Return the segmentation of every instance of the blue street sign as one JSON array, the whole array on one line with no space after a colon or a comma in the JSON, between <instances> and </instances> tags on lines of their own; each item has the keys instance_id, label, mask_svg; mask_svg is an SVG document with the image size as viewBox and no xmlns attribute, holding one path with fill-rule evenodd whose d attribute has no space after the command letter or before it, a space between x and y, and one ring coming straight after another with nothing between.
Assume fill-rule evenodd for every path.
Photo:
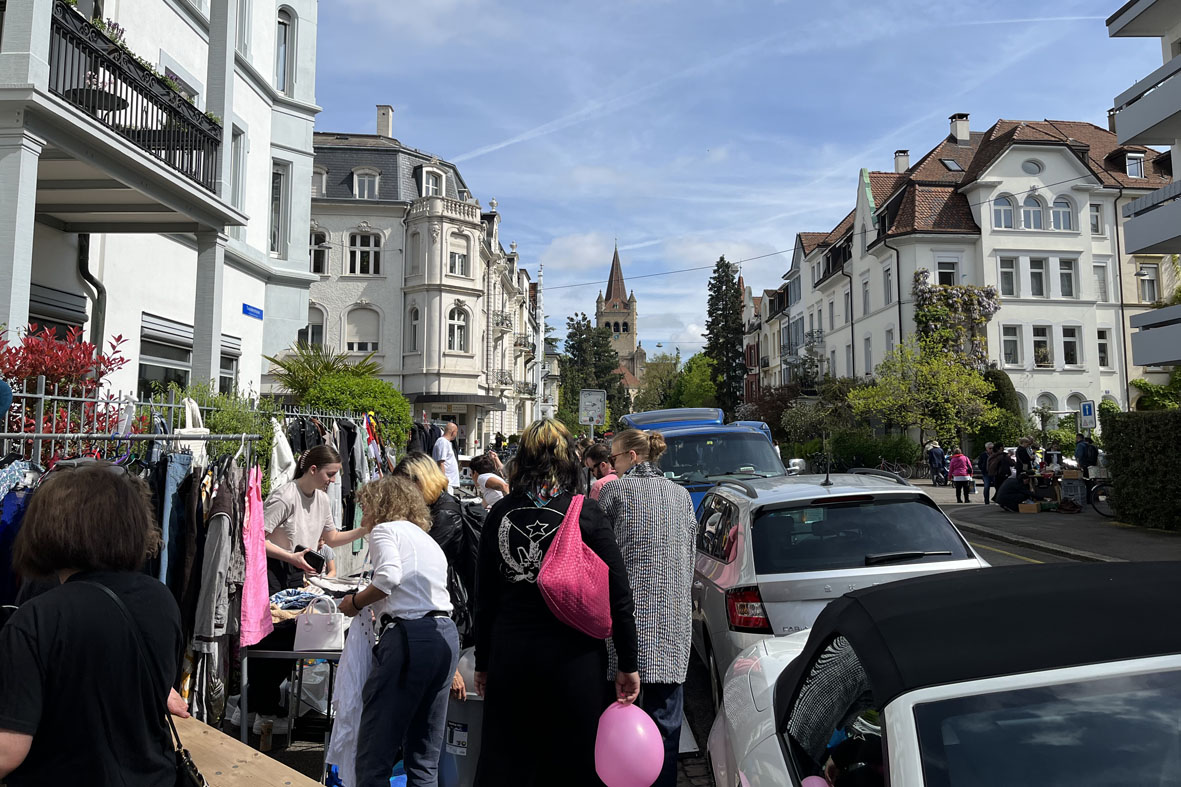
<instances>
[{"instance_id":1,"label":"blue street sign","mask_svg":"<svg viewBox=\"0 0 1181 787\"><path fill-rule=\"evenodd\" d=\"M243 315L259 320L263 320L263 316L264 314L263 309L243 303L242 306L242 311Z\"/></svg>"},{"instance_id":2,"label":"blue street sign","mask_svg":"<svg viewBox=\"0 0 1181 787\"><path fill-rule=\"evenodd\" d=\"M1098 427L1094 401L1088 400L1081 403L1079 416L1079 428L1084 429L1094 429Z\"/></svg>"}]
</instances>

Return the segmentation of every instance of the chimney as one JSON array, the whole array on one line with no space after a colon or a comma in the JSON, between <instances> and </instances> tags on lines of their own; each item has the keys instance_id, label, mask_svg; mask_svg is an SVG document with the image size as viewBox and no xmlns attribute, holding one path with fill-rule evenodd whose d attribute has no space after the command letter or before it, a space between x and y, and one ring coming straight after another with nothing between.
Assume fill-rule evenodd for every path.
<instances>
[{"instance_id":1,"label":"chimney","mask_svg":"<svg viewBox=\"0 0 1181 787\"><path fill-rule=\"evenodd\" d=\"M909 155L909 150L896 150L894 154L895 164L895 173L904 173L910 168Z\"/></svg>"},{"instance_id":2,"label":"chimney","mask_svg":"<svg viewBox=\"0 0 1181 787\"><path fill-rule=\"evenodd\" d=\"M1112 134L1116 133L1116 120L1117 110L1113 108L1108 110L1108 129Z\"/></svg>"},{"instance_id":3,"label":"chimney","mask_svg":"<svg viewBox=\"0 0 1181 787\"><path fill-rule=\"evenodd\" d=\"M392 106L388 105L377 105L377 135L388 138L392 138L393 118L394 111Z\"/></svg>"},{"instance_id":4,"label":"chimney","mask_svg":"<svg viewBox=\"0 0 1181 787\"><path fill-rule=\"evenodd\" d=\"M957 145L966 146L970 144L969 115L966 113L957 113L950 116L951 126L950 136L953 138Z\"/></svg>"}]
</instances>

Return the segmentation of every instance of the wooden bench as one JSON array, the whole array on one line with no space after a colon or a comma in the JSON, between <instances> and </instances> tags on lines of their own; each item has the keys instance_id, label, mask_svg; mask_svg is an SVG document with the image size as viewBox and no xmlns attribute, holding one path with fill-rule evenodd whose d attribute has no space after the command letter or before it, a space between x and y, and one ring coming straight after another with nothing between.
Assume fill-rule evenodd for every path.
<instances>
[{"instance_id":1,"label":"wooden bench","mask_svg":"<svg viewBox=\"0 0 1181 787\"><path fill-rule=\"evenodd\" d=\"M183 746L188 749L195 763L211 787L233 787L237 785L249 785L253 787L317 787L320 783L278 762L230 736L194 719L174 718Z\"/></svg>"}]
</instances>

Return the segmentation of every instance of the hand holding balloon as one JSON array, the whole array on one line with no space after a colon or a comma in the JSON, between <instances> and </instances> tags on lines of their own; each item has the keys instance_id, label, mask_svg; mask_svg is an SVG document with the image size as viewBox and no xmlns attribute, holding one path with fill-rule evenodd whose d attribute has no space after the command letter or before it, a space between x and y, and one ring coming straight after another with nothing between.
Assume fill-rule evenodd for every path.
<instances>
[{"instance_id":1,"label":"hand holding balloon","mask_svg":"<svg viewBox=\"0 0 1181 787\"><path fill-rule=\"evenodd\" d=\"M660 775L664 760L664 745L659 731L651 717L635 704L611 703L600 719L595 749L596 772L608 787L650 787Z\"/></svg>"}]
</instances>

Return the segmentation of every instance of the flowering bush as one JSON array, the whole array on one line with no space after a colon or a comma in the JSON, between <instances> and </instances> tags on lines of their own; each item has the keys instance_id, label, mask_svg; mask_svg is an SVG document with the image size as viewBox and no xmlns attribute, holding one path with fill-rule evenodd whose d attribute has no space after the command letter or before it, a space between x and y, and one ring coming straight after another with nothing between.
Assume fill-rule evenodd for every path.
<instances>
[{"instance_id":1,"label":"flowering bush","mask_svg":"<svg viewBox=\"0 0 1181 787\"><path fill-rule=\"evenodd\" d=\"M960 353L977 368L984 369L988 363L985 327L1001 306L999 294L994 286L981 287L966 285L933 285L929 283L930 272L924 268L915 271L913 286L916 331L921 343Z\"/></svg>"}]
</instances>

